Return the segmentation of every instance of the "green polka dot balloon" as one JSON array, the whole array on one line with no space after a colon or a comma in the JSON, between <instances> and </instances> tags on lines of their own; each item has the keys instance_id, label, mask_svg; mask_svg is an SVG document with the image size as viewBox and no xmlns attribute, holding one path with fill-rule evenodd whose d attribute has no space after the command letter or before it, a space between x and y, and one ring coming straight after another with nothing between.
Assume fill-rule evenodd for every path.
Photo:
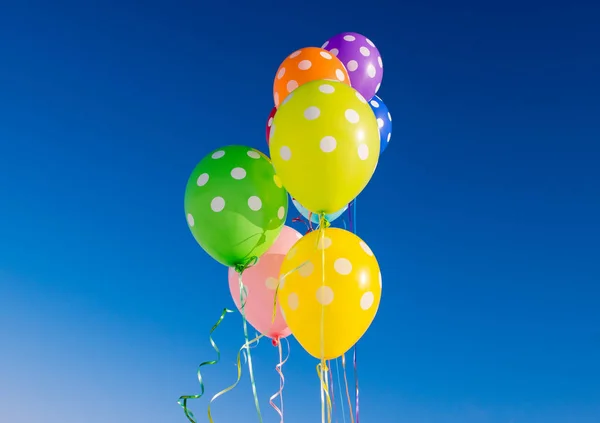
<instances>
[{"instance_id":1,"label":"green polka dot balloon","mask_svg":"<svg viewBox=\"0 0 600 423\"><path fill-rule=\"evenodd\" d=\"M249 147L233 145L217 149L206 156L193 170L186 187L184 205L188 225L195 239L208 254L222 264L232 267L245 265L268 250L277 238L285 222L288 206L287 193L275 171L269 158L259 151Z\"/></svg>"}]
</instances>

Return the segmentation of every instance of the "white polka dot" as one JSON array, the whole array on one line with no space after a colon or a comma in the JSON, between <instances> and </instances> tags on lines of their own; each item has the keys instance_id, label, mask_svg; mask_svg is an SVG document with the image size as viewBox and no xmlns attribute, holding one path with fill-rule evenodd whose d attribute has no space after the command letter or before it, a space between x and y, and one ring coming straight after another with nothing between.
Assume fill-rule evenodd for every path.
<instances>
[{"instance_id":1,"label":"white polka dot","mask_svg":"<svg viewBox=\"0 0 600 423\"><path fill-rule=\"evenodd\" d=\"M335 138L331 136L326 136L320 140L320 148L323 152L328 153L329 153L335 150L337 143Z\"/></svg>"},{"instance_id":2,"label":"white polka dot","mask_svg":"<svg viewBox=\"0 0 600 423\"><path fill-rule=\"evenodd\" d=\"M347 68L348 71L353 72L357 70L358 66L358 62L355 60L350 60L347 64L346 68Z\"/></svg>"},{"instance_id":3,"label":"white polka dot","mask_svg":"<svg viewBox=\"0 0 600 423\"><path fill-rule=\"evenodd\" d=\"M285 216L285 209L282 205L278 210L277 215L279 219L283 219Z\"/></svg>"},{"instance_id":4,"label":"white polka dot","mask_svg":"<svg viewBox=\"0 0 600 423\"><path fill-rule=\"evenodd\" d=\"M390 142L391 138L391 133L392 132L388 133L387 140L388 144Z\"/></svg>"},{"instance_id":5,"label":"white polka dot","mask_svg":"<svg viewBox=\"0 0 600 423\"><path fill-rule=\"evenodd\" d=\"M260 198L256 196L250 196L248 200L248 205L251 210L256 211L260 210L262 206L262 202Z\"/></svg>"},{"instance_id":6,"label":"white polka dot","mask_svg":"<svg viewBox=\"0 0 600 423\"><path fill-rule=\"evenodd\" d=\"M361 239L360 244L360 245L363 250L367 255L372 256L373 256L373 253L369 246L363 241Z\"/></svg>"},{"instance_id":7,"label":"white polka dot","mask_svg":"<svg viewBox=\"0 0 600 423\"><path fill-rule=\"evenodd\" d=\"M273 117L270 117L267 124L268 127L272 127L271 126L273 122Z\"/></svg>"},{"instance_id":8,"label":"white polka dot","mask_svg":"<svg viewBox=\"0 0 600 423\"><path fill-rule=\"evenodd\" d=\"M302 50L298 50L294 52L288 57L290 58L294 58L301 54Z\"/></svg>"},{"instance_id":9,"label":"white polka dot","mask_svg":"<svg viewBox=\"0 0 600 423\"><path fill-rule=\"evenodd\" d=\"M356 37L352 35L346 35L342 38L346 41L351 42L356 40Z\"/></svg>"},{"instance_id":10,"label":"white polka dot","mask_svg":"<svg viewBox=\"0 0 600 423\"><path fill-rule=\"evenodd\" d=\"M381 69L383 67L382 58L379 56L377 60L378 60L378 63Z\"/></svg>"},{"instance_id":11,"label":"white polka dot","mask_svg":"<svg viewBox=\"0 0 600 423\"><path fill-rule=\"evenodd\" d=\"M330 52L332 55L337 56L339 54L339 50L335 48L333 49L331 49Z\"/></svg>"},{"instance_id":12,"label":"white polka dot","mask_svg":"<svg viewBox=\"0 0 600 423\"><path fill-rule=\"evenodd\" d=\"M253 159L259 159L261 157L259 152L253 150L249 150L247 153L248 157L252 158Z\"/></svg>"},{"instance_id":13,"label":"white polka dot","mask_svg":"<svg viewBox=\"0 0 600 423\"><path fill-rule=\"evenodd\" d=\"M325 51L321 51L320 54L322 57L328 60L331 60L333 57L330 53Z\"/></svg>"},{"instance_id":14,"label":"white polka dot","mask_svg":"<svg viewBox=\"0 0 600 423\"><path fill-rule=\"evenodd\" d=\"M215 197L211 202L211 209L215 212L219 212L223 210L225 206L225 200L221 197Z\"/></svg>"},{"instance_id":15,"label":"white polka dot","mask_svg":"<svg viewBox=\"0 0 600 423\"><path fill-rule=\"evenodd\" d=\"M365 98L357 91L355 92L356 96L361 102L366 104L367 102Z\"/></svg>"},{"instance_id":16,"label":"white polka dot","mask_svg":"<svg viewBox=\"0 0 600 423\"><path fill-rule=\"evenodd\" d=\"M388 111L388 117L389 121L392 121L391 113Z\"/></svg>"},{"instance_id":17,"label":"white polka dot","mask_svg":"<svg viewBox=\"0 0 600 423\"><path fill-rule=\"evenodd\" d=\"M327 286L321 286L317 289L316 294L316 298L319 303L324 306L331 304L334 298L334 293L331 287Z\"/></svg>"},{"instance_id":18,"label":"white polka dot","mask_svg":"<svg viewBox=\"0 0 600 423\"><path fill-rule=\"evenodd\" d=\"M329 45L329 41L327 41L320 47L323 49L324 49Z\"/></svg>"},{"instance_id":19,"label":"white polka dot","mask_svg":"<svg viewBox=\"0 0 600 423\"><path fill-rule=\"evenodd\" d=\"M355 110L351 109L347 109L345 112L345 118L346 118L348 122L355 124L359 122L360 118L358 113Z\"/></svg>"},{"instance_id":20,"label":"white polka dot","mask_svg":"<svg viewBox=\"0 0 600 423\"><path fill-rule=\"evenodd\" d=\"M269 139L273 138L275 131L276 126L273 124L270 129L269 135ZM249 152L248 154L251 158L252 156L251 157Z\"/></svg>"},{"instance_id":21,"label":"white polka dot","mask_svg":"<svg viewBox=\"0 0 600 423\"><path fill-rule=\"evenodd\" d=\"M274 94L274 101L276 105L279 105L279 95L276 91Z\"/></svg>"},{"instance_id":22,"label":"white polka dot","mask_svg":"<svg viewBox=\"0 0 600 423\"><path fill-rule=\"evenodd\" d=\"M338 80L343 81L345 80L345 76L343 71L339 69L338 68L335 72L336 76Z\"/></svg>"},{"instance_id":23,"label":"white polka dot","mask_svg":"<svg viewBox=\"0 0 600 423\"><path fill-rule=\"evenodd\" d=\"M298 309L299 305L299 299L297 294L295 293L290 293L288 297L288 305L290 309L294 311Z\"/></svg>"},{"instance_id":24,"label":"white polka dot","mask_svg":"<svg viewBox=\"0 0 600 423\"><path fill-rule=\"evenodd\" d=\"M283 67L278 71L277 78L278 79L282 79L282 78L285 74L286 70L285 67Z\"/></svg>"},{"instance_id":25,"label":"white polka dot","mask_svg":"<svg viewBox=\"0 0 600 423\"><path fill-rule=\"evenodd\" d=\"M246 173L245 169L238 167L233 169L232 168L231 175L234 179L239 180L243 179L246 177Z\"/></svg>"},{"instance_id":26,"label":"white polka dot","mask_svg":"<svg viewBox=\"0 0 600 423\"><path fill-rule=\"evenodd\" d=\"M369 292L364 293L361 298L360 301L360 305L361 309L366 311L366 310L370 309L374 302L374 295L371 291L367 291Z\"/></svg>"},{"instance_id":27,"label":"white polka dot","mask_svg":"<svg viewBox=\"0 0 600 423\"><path fill-rule=\"evenodd\" d=\"M307 70L311 68L312 64L310 60L303 60L298 63L298 68L301 70Z\"/></svg>"},{"instance_id":28,"label":"white polka dot","mask_svg":"<svg viewBox=\"0 0 600 423\"><path fill-rule=\"evenodd\" d=\"M384 125L384 122L382 118L377 118L378 127L381 129Z\"/></svg>"},{"instance_id":29,"label":"white polka dot","mask_svg":"<svg viewBox=\"0 0 600 423\"><path fill-rule=\"evenodd\" d=\"M195 223L194 220L194 216L193 218L192 214L188 213L187 216L187 222L190 227L193 227Z\"/></svg>"},{"instance_id":30,"label":"white polka dot","mask_svg":"<svg viewBox=\"0 0 600 423\"><path fill-rule=\"evenodd\" d=\"M370 103L373 107L378 108L380 106L378 102L374 100L371 100Z\"/></svg>"},{"instance_id":31,"label":"white polka dot","mask_svg":"<svg viewBox=\"0 0 600 423\"><path fill-rule=\"evenodd\" d=\"M379 283L381 289L382 287L382 276L380 271L379 273Z\"/></svg>"},{"instance_id":32,"label":"white polka dot","mask_svg":"<svg viewBox=\"0 0 600 423\"><path fill-rule=\"evenodd\" d=\"M334 263L334 268L336 272L342 275L347 275L351 273L352 271L352 265L350 261L348 259L344 258L338 258Z\"/></svg>"},{"instance_id":33,"label":"white polka dot","mask_svg":"<svg viewBox=\"0 0 600 423\"><path fill-rule=\"evenodd\" d=\"M298 85L297 81L293 80L291 80L287 83L286 88L288 92L288 93L293 91L294 90L298 87Z\"/></svg>"},{"instance_id":34,"label":"white polka dot","mask_svg":"<svg viewBox=\"0 0 600 423\"><path fill-rule=\"evenodd\" d=\"M268 277L265 281L265 286L270 290L275 290L279 284L279 280L273 277Z\"/></svg>"},{"instance_id":35,"label":"white polka dot","mask_svg":"<svg viewBox=\"0 0 600 423\"><path fill-rule=\"evenodd\" d=\"M313 272L314 270L314 266L312 262L308 261L298 268L298 274L302 277L306 277L310 276Z\"/></svg>"},{"instance_id":36,"label":"white polka dot","mask_svg":"<svg viewBox=\"0 0 600 423\"><path fill-rule=\"evenodd\" d=\"M214 152L211 157L213 158L211 159L217 159L221 158L225 155L225 151L221 150Z\"/></svg>"},{"instance_id":37,"label":"white polka dot","mask_svg":"<svg viewBox=\"0 0 600 423\"><path fill-rule=\"evenodd\" d=\"M324 238L319 238L318 245L317 243L317 248L320 250L326 249L332 245L332 240L328 237L322 237Z\"/></svg>"},{"instance_id":38,"label":"white polka dot","mask_svg":"<svg viewBox=\"0 0 600 423\"><path fill-rule=\"evenodd\" d=\"M378 83L376 87L376 94L378 92L381 86L381 83Z\"/></svg>"},{"instance_id":39,"label":"white polka dot","mask_svg":"<svg viewBox=\"0 0 600 423\"><path fill-rule=\"evenodd\" d=\"M371 64L369 64L367 68L367 74L370 78L374 78L376 75L376 71L375 67Z\"/></svg>"},{"instance_id":40,"label":"white polka dot","mask_svg":"<svg viewBox=\"0 0 600 423\"><path fill-rule=\"evenodd\" d=\"M366 47L363 46L359 49L362 56L368 57L370 54L370 50Z\"/></svg>"},{"instance_id":41,"label":"white polka dot","mask_svg":"<svg viewBox=\"0 0 600 423\"><path fill-rule=\"evenodd\" d=\"M204 173L198 176L196 183L197 183L197 186L203 186L207 183L209 179L209 175L206 173Z\"/></svg>"},{"instance_id":42,"label":"white polka dot","mask_svg":"<svg viewBox=\"0 0 600 423\"><path fill-rule=\"evenodd\" d=\"M369 156L369 149L367 145L365 144L360 144L358 148L358 155L361 160L367 160L367 159Z\"/></svg>"},{"instance_id":43,"label":"white polka dot","mask_svg":"<svg viewBox=\"0 0 600 423\"><path fill-rule=\"evenodd\" d=\"M333 93L335 91L334 87L328 84L324 84L319 87L319 91L322 93L329 94Z\"/></svg>"},{"instance_id":44,"label":"white polka dot","mask_svg":"<svg viewBox=\"0 0 600 423\"><path fill-rule=\"evenodd\" d=\"M375 47L374 43L370 40L371 39L366 38L366 41L370 46Z\"/></svg>"},{"instance_id":45,"label":"white polka dot","mask_svg":"<svg viewBox=\"0 0 600 423\"><path fill-rule=\"evenodd\" d=\"M313 120L318 118L320 115L320 109L314 106L310 106L312 107L308 107L304 112L304 115L305 119L309 120Z\"/></svg>"},{"instance_id":46,"label":"white polka dot","mask_svg":"<svg viewBox=\"0 0 600 423\"><path fill-rule=\"evenodd\" d=\"M290 160L291 156L291 151L289 147L287 146L282 146L280 149L280 156L282 160L286 161Z\"/></svg>"}]
</instances>

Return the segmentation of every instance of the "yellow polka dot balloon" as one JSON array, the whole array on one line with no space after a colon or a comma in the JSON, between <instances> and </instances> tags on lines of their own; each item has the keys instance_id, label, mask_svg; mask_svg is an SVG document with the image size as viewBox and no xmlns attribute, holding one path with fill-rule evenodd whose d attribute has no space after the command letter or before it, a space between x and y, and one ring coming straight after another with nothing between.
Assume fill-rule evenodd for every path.
<instances>
[{"instance_id":1,"label":"yellow polka dot balloon","mask_svg":"<svg viewBox=\"0 0 600 423\"><path fill-rule=\"evenodd\" d=\"M302 346L313 356L320 359L333 359L340 356L350 349L362 336L371 324L377 312L381 296L381 274L377 260L368 245L353 233L337 228L328 228L321 230L313 231L299 240L289 251L282 265L280 273L281 278L278 299L287 323L293 334Z\"/></svg>"},{"instance_id":2,"label":"yellow polka dot balloon","mask_svg":"<svg viewBox=\"0 0 600 423\"><path fill-rule=\"evenodd\" d=\"M311 212L331 214L343 208L363 190L373 175L379 158L380 143L378 124L372 109L362 95L348 85L336 81L320 80L305 83L294 90L279 107L271 127L270 142L270 155L278 176L291 196Z\"/></svg>"}]
</instances>

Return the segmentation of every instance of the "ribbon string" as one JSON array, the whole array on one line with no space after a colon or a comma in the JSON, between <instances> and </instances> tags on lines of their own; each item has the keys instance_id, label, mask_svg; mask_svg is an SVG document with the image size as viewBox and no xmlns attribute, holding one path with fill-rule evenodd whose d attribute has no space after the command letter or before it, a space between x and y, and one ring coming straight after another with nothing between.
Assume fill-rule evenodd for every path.
<instances>
[{"instance_id":1,"label":"ribbon string","mask_svg":"<svg viewBox=\"0 0 600 423\"><path fill-rule=\"evenodd\" d=\"M327 366L323 359L316 367L317 372L321 385L321 397L323 404L326 404L326 408L324 405L322 408L322 420L325 421L325 409L327 412L327 422L331 423L331 411L332 407L331 402L331 398L329 392L327 380L325 375L327 374Z\"/></svg>"},{"instance_id":2,"label":"ribbon string","mask_svg":"<svg viewBox=\"0 0 600 423\"><path fill-rule=\"evenodd\" d=\"M351 423L354 423L354 418L352 410L352 405L350 397L349 388L347 377L346 366L345 354L343 354L342 357L342 366L345 385L345 388L347 399L348 404Z\"/></svg>"},{"instance_id":3,"label":"ribbon string","mask_svg":"<svg viewBox=\"0 0 600 423\"><path fill-rule=\"evenodd\" d=\"M280 418L280 423L284 423L284 412L283 395L283 391L285 380L283 373L282 368L289 358L290 352L290 347L289 342L286 338L282 338L284 339L287 345L287 352L286 357L287 358L283 359L282 347L281 342L283 340L278 340L277 344L279 353L279 363L275 367L276 371L280 377L280 383L279 390L275 394L270 397L269 402L272 408L279 414ZM279 396L280 408L273 401Z\"/></svg>"},{"instance_id":4,"label":"ribbon string","mask_svg":"<svg viewBox=\"0 0 600 423\"><path fill-rule=\"evenodd\" d=\"M355 384L355 409L356 423L359 423L359 384L357 362L357 342L354 346L353 357L354 376ZM355 198L352 204L352 212L351 229L354 234L358 233L357 232L357 221L356 217L357 203L357 199Z\"/></svg>"},{"instance_id":5,"label":"ribbon string","mask_svg":"<svg viewBox=\"0 0 600 423\"><path fill-rule=\"evenodd\" d=\"M263 336L264 335L259 335L253 339L245 342L242 346L238 351L236 358L237 374L237 379L233 384L214 395L209 402L208 409L207 408L208 419L210 423L214 423L212 416L211 406L214 401L219 397L235 388L239 383L241 379L242 374L242 370L241 357L243 350L249 355L250 348L256 345Z\"/></svg>"},{"instance_id":6,"label":"ribbon string","mask_svg":"<svg viewBox=\"0 0 600 423\"><path fill-rule=\"evenodd\" d=\"M247 321L245 313L245 306L248 292L243 282L243 273L247 268L252 266L257 263L258 259L255 257L248 261L245 265L236 268L238 275L238 280L240 292L240 298L241 310L245 343L244 345L248 346L249 342ZM262 418L257 391L254 374L252 360L252 356L250 351L250 347L247 347L245 352L247 357L248 364L248 368L252 390L254 398L255 406L258 415L259 423L262 423ZM238 370L238 380L235 385L238 383L241 376L241 370ZM238 355L238 365L240 364ZM259 339L260 337L254 338Z\"/></svg>"},{"instance_id":7,"label":"ribbon string","mask_svg":"<svg viewBox=\"0 0 600 423\"><path fill-rule=\"evenodd\" d=\"M341 379L340 375L339 366L339 361L340 360L336 359L336 370L338 386L339 396L340 394L340 404L342 411L343 423L346 423L345 409L344 404L342 393Z\"/></svg>"},{"instance_id":8,"label":"ribbon string","mask_svg":"<svg viewBox=\"0 0 600 423\"><path fill-rule=\"evenodd\" d=\"M220 351L212 337L212 335L224 319L226 314L234 312L226 308L225 308L217 322L212 327L209 334L209 340L212 347L216 351L217 357L215 360L206 361L199 364L197 371L197 376L200 386L200 393L193 395L183 395L179 398L178 403L183 409L186 416L191 423L197 423L194 415L187 405L188 400L201 398L205 392L205 386L201 372L201 368L208 365L216 365L220 360Z\"/></svg>"},{"instance_id":9,"label":"ribbon string","mask_svg":"<svg viewBox=\"0 0 600 423\"><path fill-rule=\"evenodd\" d=\"M327 361L328 373L328 384L331 397L332 404L332 408L333 416L335 416L337 422L336 408L334 387L332 370L331 365L331 361L329 360Z\"/></svg>"}]
</instances>

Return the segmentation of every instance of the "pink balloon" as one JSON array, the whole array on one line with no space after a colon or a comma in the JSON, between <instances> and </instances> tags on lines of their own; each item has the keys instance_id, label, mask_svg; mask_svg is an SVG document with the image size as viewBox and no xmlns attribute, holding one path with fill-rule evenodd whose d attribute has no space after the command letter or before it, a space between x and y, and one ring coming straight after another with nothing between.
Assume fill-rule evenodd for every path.
<instances>
[{"instance_id":1,"label":"pink balloon","mask_svg":"<svg viewBox=\"0 0 600 423\"><path fill-rule=\"evenodd\" d=\"M277 305L275 320L272 320L275 291L279 282L280 269L286 254L302 236L299 232L288 226L284 226L278 238L268 251L261 256L257 264L244 271L243 276L243 283L247 291L247 297L244 311L247 321L259 332L277 341L290 335L291 331L288 327L282 314L279 305ZM239 282L238 275L233 268L229 268L228 276L230 291L237 308L241 311Z\"/></svg>"}]
</instances>

